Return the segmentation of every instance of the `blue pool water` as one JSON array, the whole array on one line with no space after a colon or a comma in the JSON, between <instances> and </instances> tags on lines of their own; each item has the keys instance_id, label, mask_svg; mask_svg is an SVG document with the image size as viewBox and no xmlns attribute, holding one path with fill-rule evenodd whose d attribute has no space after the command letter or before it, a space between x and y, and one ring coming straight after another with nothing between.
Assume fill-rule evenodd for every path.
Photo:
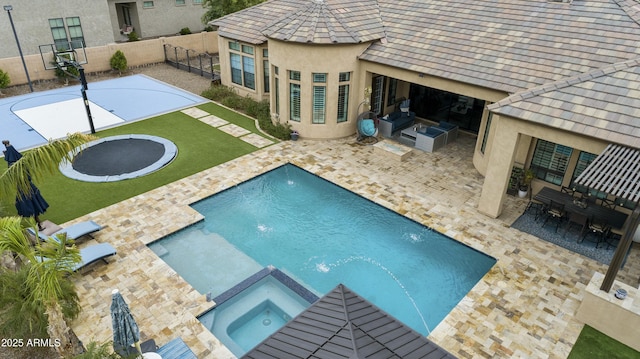
<instances>
[{"instance_id":1,"label":"blue pool water","mask_svg":"<svg viewBox=\"0 0 640 359\"><path fill-rule=\"evenodd\" d=\"M425 336L437 325L495 263L495 259L292 165L285 165L197 203L192 206L206 217L203 221L149 246L201 293L211 292L214 297L263 267L272 264L321 296L341 282Z\"/></svg>"}]
</instances>

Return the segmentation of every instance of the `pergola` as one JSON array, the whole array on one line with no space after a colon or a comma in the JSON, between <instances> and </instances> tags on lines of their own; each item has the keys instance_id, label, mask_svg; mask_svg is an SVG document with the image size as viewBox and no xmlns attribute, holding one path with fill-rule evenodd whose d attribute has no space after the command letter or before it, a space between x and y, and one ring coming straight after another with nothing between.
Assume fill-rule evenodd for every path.
<instances>
[{"instance_id":1,"label":"pergola","mask_svg":"<svg viewBox=\"0 0 640 359\"><path fill-rule=\"evenodd\" d=\"M635 202L636 206L624 225L622 236L609 266L607 272L600 288L602 291L609 292L634 238L635 233L640 223L640 187L640 150L610 143L605 149L575 180L577 184L609 194L625 200Z\"/></svg>"}]
</instances>

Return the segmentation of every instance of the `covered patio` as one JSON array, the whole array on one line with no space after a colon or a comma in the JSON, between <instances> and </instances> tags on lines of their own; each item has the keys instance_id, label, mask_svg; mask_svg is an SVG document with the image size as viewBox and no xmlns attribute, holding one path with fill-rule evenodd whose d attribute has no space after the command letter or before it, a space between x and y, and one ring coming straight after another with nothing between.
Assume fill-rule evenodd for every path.
<instances>
[{"instance_id":1,"label":"covered patio","mask_svg":"<svg viewBox=\"0 0 640 359\"><path fill-rule=\"evenodd\" d=\"M635 331L640 325L640 300L638 290L635 285L630 286L616 279L621 267L627 259L630 247L635 242L640 242L640 236L637 232L640 221L640 208L637 204L640 199L640 150L614 144L610 144L585 170L576 180L578 184L636 204L635 208L625 222L617 248L605 274L596 272L587 287L585 297L578 311L578 318L591 326L639 351L640 349Z\"/></svg>"}]
</instances>

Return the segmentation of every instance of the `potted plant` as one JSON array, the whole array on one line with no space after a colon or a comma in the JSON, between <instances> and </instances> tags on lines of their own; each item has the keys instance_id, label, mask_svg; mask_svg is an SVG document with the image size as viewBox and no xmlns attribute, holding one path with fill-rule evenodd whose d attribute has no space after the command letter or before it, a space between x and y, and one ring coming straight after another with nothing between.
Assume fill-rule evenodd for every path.
<instances>
[{"instance_id":1,"label":"potted plant","mask_svg":"<svg viewBox=\"0 0 640 359\"><path fill-rule=\"evenodd\" d=\"M519 187L518 194L520 198L523 198L527 196L530 185L535 175L535 174L532 169L528 169L523 172L520 183Z\"/></svg>"},{"instance_id":2,"label":"potted plant","mask_svg":"<svg viewBox=\"0 0 640 359\"><path fill-rule=\"evenodd\" d=\"M299 133L295 130L293 130L290 135L292 141L297 141L299 137Z\"/></svg>"}]
</instances>

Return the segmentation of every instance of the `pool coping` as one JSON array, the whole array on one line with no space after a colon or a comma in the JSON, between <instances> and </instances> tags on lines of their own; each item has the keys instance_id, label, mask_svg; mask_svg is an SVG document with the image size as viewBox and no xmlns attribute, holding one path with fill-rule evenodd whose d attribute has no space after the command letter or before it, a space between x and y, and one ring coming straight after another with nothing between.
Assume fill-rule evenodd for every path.
<instances>
[{"instance_id":1,"label":"pool coping","mask_svg":"<svg viewBox=\"0 0 640 359\"><path fill-rule=\"evenodd\" d=\"M198 318L206 314L220 305L226 302L242 292L254 284L266 277L271 276L290 289L310 304L312 304L320 298L295 280L283 272L272 265L269 265L245 279L233 287L212 299L215 304L216 305L197 316Z\"/></svg>"}]
</instances>

